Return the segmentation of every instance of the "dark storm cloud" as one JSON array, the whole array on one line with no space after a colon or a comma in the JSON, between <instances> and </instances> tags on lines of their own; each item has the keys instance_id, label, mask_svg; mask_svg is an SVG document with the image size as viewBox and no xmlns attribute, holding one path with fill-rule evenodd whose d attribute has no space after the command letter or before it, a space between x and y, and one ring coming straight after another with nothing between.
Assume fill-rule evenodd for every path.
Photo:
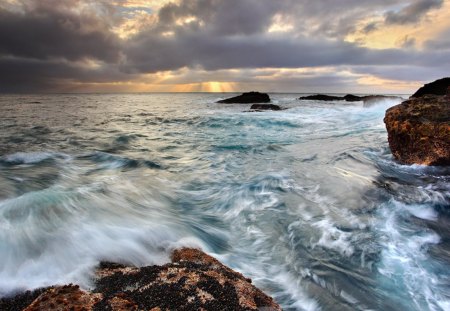
<instances>
[{"instance_id":1,"label":"dark storm cloud","mask_svg":"<svg viewBox=\"0 0 450 311\"><path fill-rule=\"evenodd\" d=\"M127 65L135 72L154 72L166 70L173 70L183 67L199 67L210 70L237 68L247 68L270 67L274 68L285 67L289 68L340 65L345 64L376 64L383 65L396 64L415 59L414 53L391 49L391 50L374 51L347 43L327 41L316 41L309 39L292 39L281 37L268 38L264 36L246 37L239 37L223 38L216 40L207 36L186 35L181 39L163 38L149 34L134 42L129 47L126 53L130 59Z\"/></svg>"},{"instance_id":2,"label":"dark storm cloud","mask_svg":"<svg viewBox=\"0 0 450 311\"><path fill-rule=\"evenodd\" d=\"M171 27L180 19L191 16L194 16L208 25L209 33L217 36L238 35L249 35L262 32L270 23L272 17L281 6L281 1L253 0L187 0L181 2L179 5L170 3L162 8L159 13L160 27Z\"/></svg>"},{"instance_id":3,"label":"dark storm cloud","mask_svg":"<svg viewBox=\"0 0 450 311\"><path fill-rule=\"evenodd\" d=\"M429 49L419 51L414 48L415 39L407 37L398 44L404 48L377 50L366 48L344 41L345 36L356 31L355 25L375 17L374 12L382 12L394 7L402 7L399 11L389 11L386 16L386 23L410 23L420 20L427 12L442 5L442 0L421 0L412 2L407 0L341 0L338 5L327 0L314 1L298 0L182 0L177 3L167 3L158 11L138 8L140 16L154 14L150 21L142 18L142 24L136 19L134 35L122 40L116 31L123 22L131 21L135 13L131 8L125 9L109 1L73 0L25 0L7 3L0 0L0 91L17 90L46 90L67 84L96 82L100 83L128 81L139 78L143 74L187 68L193 71L208 71L215 75L219 70L240 69L243 74L248 73L253 80L263 83L254 73L245 69L266 68L291 68L325 66L333 67L348 66L350 71L364 66L379 67L381 72L390 66L441 67L449 62L448 51L442 48L440 52ZM292 84L296 81L329 82L339 86L338 80L349 83L343 76L328 76L324 77L314 76L304 80L300 77L280 79L280 83ZM379 22L368 23L363 32L368 33L384 25ZM289 26L290 32L267 32L275 24L280 27ZM445 40L429 41L428 47L440 47ZM125 4L125 0L115 2Z\"/></svg>"},{"instance_id":4,"label":"dark storm cloud","mask_svg":"<svg viewBox=\"0 0 450 311\"><path fill-rule=\"evenodd\" d=\"M74 82L83 83L97 83L126 80L132 77L119 72L115 66L103 66L99 68L92 69L84 67L62 60L46 60L30 59L11 57L0 57L0 92L32 92L55 91L59 88Z\"/></svg>"},{"instance_id":5,"label":"dark storm cloud","mask_svg":"<svg viewBox=\"0 0 450 311\"><path fill-rule=\"evenodd\" d=\"M436 9L441 7L443 3L443 0L416 0L399 11L398 12L390 11L386 13L385 20L387 24L405 24L416 23L421 20L422 17L432 9Z\"/></svg>"},{"instance_id":6,"label":"dark storm cloud","mask_svg":"<svg viewBox=\"0 0 450 311\"><path fill-rule=\"evenodd\" d=\"M93 13L87 12L83 14L73 12L59 2L46 0L23 5L18 12L10 11L0 8L0 54L39 59L61 58L71 60L77 60L91 58L109 62L114 62L118 60L120 55L120 43L116 36L111 33L106 22Z\"/></svg>"},{"instance_id":7,"label":"dark storm cloud","mask_svg":"<svg viewBox=\"0 0 450 311\"><path fill-rule=\"evenodd\" d=\"M159 13L159 23L142 31L128 41L125 51L128 61L121 66L124 71L136 73L144 73L178 69L184 67L212 70L235 68L286 67L291 68L320 66L374 64L383 65L417 62L420 57L416 51L389 50L372 50L334 39L348 33L354 28L354 20L364 15L361 7L351 10L347 7L362 2L349 0L343 2L337 7L330 6L326 1L314 1L230 0L184 0L179 5L171 3L162 8ZM276 14L287 16L288 21L298 22L294 17L301 20L312 20L313 25L318 20L323 20L319 27L303 33L298 31L296 36L291 34L267 34L266 31L271 25ZM196 18L186 25L180 25L180 21L192 17ZM374 5L368 5L363 10L369 10ZM357 15L347 19L343 17L353 15ZM406 44L412 44L410 39Z\"/></svg>"}]
</instances>

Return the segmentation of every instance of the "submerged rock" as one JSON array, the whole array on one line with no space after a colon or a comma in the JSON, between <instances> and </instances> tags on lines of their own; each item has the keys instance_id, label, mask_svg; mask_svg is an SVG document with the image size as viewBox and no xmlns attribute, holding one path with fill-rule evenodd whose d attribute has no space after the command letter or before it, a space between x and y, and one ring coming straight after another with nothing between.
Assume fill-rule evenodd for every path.
<instances>
[{"instance_id":1,"label":"submerged rock","mask_svg":"<svg viewBox=\"0 0 450 311\"><path fill-rule=\"evenodd\" d=\"M428 94L429 95L446 95L449 87L450 87L450 77L446 77L424 85L424 86L419 89L416 93L411 96L412 98L416 98L421 97Z\"/></svg>"},{"instance_id":2,"label":"submerged rock","mask_svg":"<svg viewBox=\"0 0 450 311\"><path fill-rule=\"evenodd\" d=\"M251 103L268 103L271 101L269 95L265 93L253 92L247 92L249 93L244 93L241 95L234 97L218 101L218 103L236 103L240 104L240 103L244 104Z\"/></svg>"},{"instance_id":3,"label":"submerged rock","mask_svg":"<svg viewBox=\"0 0 450 311\"><path fill-rule=\"evenodd\" d=\"M196 249L185 248L172 252L172 263L161 266L150 266L140 268L111 263L101 263L96 273L95 288L91 291L85 291L74 285L58 286L37 292L38 297L32 302L27 301L25 311L40 310L168 310L281 310L280 306L268 296L251 284L251 280L225 266L214 258ZM22 299L20 295L9 299L1 299L0 310L22 310L22 308L16 309L7 309L3 307L12 305L23 306L17 299Z\"/></svg>"},{"instance_id":4,"label":"submerged rock","mask_svg":"<svg viewBox=\"0 0 450 311\"><path fill-rule=\"evenodd\" d=\"M250 109L253 110L269 110L278 111L283 109L279 106L274 104L253 104Z\"/></svg>"},{"instance_id":5,"label":"submerged rock","mask_svg":"<svg viewBox=\"0 0 450 311\"><path fill-rule=\"evenodd\" d=\"M439 165L450 165L450 98L447 96L425 95L419 98L412 98L402 103L387 110L384 120L388 133L388 137L389 145L394 156L399 161L408 164Z\"/></svg>"}]
</instances>

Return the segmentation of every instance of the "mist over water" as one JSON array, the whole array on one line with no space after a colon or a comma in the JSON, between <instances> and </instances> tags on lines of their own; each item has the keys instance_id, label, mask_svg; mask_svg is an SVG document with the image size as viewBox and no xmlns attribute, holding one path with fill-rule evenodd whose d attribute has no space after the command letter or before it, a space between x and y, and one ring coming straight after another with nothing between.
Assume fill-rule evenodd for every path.
<instances>
[{"instance_id":1,"label":"mist over water","mask_svg":"<svg viewBox=\"0 0 450 311\"><path fill-rule=\"evenodd\" d=\"M272 94L273 102L289 109L277 112L246 112L250 106L214 104L228 94L139 94L135 95L15 95L0 97L0 295L4 296L20 290L73 282L89 288L94 267L102 260L144 265L166 263L171 249L182 246L199 246L229 266L252 278L254 284L275 298L285 310L450 310L450 169L400 165L394 161L389 151L383 119L385 110L399 102L385 101L366 108L360 103L298 101L295 94Z\"/></svg>"}]
</instances>

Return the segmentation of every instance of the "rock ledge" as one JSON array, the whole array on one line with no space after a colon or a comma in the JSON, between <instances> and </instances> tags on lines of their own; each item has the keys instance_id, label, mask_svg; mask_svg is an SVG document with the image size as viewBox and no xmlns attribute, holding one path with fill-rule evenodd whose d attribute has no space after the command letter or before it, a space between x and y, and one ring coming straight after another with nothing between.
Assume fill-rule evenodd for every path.
<instances>
[{"instance_id":1,"label":"rock ledge","mask_svg":"<svg viewBox=\"0 0 450 311\"><path fill-rule=\"evenodd\" d=\"M406 164L417 164L443 166L450 165L450 96L423 95L421 98L412 98L402 103L387 110L384 120L388 133L388 139L391 150L395 158L399 161Z\"/></svg>"}]
</instances>

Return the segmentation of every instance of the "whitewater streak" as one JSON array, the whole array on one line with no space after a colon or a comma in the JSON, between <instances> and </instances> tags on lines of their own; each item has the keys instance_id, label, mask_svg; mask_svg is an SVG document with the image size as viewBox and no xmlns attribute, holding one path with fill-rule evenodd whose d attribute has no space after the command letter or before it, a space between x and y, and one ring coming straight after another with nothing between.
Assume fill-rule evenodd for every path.
<instances>
[{"instance_id":1,"label":"whitewater streak","mask_svg":"<svg viewBox=\"0 0 450 311\"><path fill-rule=\"evenodd\" d=\"M102 260L128 263L140 266L166 263L171 250L184 245L200 247L252 279L256 285L271 295L287 310L450 310L450 246L448 242L450 235L450 192L448 168L433 168L399 165L393 160L388 148L383 120L385 110L398 102L390 100L365 108L362 103L298 101L295 94L273 94L274 103L289 109L278 112L247 113L247 105L222 105L214 103L222 96L213 94L172 94L100 95L0 96L0 233L0 295L4 296L22 290L57 284L76 283L88 289L95 266Z\"/></svg>"}]
</instances>

